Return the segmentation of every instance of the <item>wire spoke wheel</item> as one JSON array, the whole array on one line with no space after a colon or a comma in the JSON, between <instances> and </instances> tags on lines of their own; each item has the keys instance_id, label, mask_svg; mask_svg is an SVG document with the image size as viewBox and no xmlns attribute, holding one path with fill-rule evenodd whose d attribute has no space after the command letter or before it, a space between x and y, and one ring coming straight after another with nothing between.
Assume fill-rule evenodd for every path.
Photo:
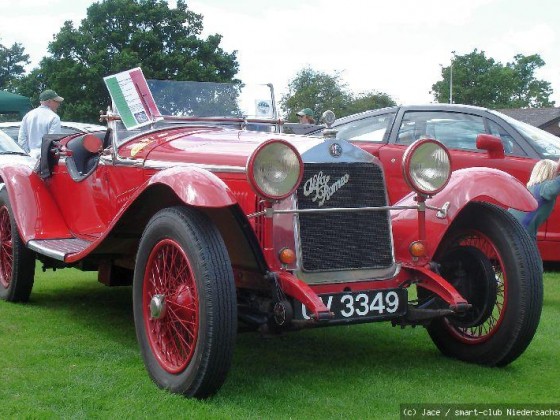
<instances>
[{"instance_id":1,"label":"wire spoke wheel","mask_svg":"<svg viewBox=\"0 0 560 420\"><path fill-rule=\"evenodd\" d=\"M13 249L10 218L8 210L6 206L2 206L0 209L0 285L7 289L10 284L12 275L13 257Z\"/></svg>"},{"instance_id":2,"label":"wire spoke wheel","mask_svg":"<svg viewBox=\"0 0 560 420\"><path fill-rule=\"evenodd\" d=\"M458 284L456 288L473 306L470 312L461 317L450 317L445 320L451 334L455 335L457 339L470 344L481 343L488 339L499 329L507 304L507 278L503 268L503 263L500 256L492 242L484 235L479 232L474 232L458 238L455 255L460 251L473 253L477 249L476 257L467 258L467 267L461 267L461 270L469 270L470 278L466 280L464 284ZM487 266L487 269L476 269L480 266Z\"/></svg>"},{"instance_id":3,"label":"wire spoke wheel","mask_svg":"<svg viewBox=\"0 0 560 420\"><path fill-rule=\"evenodd\" d=\"M145 312L146 327L151 347L160 363L165 370L171 373L182 372L193 356L198 334L198 312L199 308L197 289L189 262L184 252L176 242L171 240L163 240L155 246L149 256L144 283L143 305ZM155 303L154 296L164 296L161 305L154 308Z\"/></svg>"},{"instance_id":4,"label":"wire spoke wheel","mask_svg":"<svg viewBox=\"0 0 560 420\"><path fill-rule=\"evenodd\" d=\"M217 228L207 217L195 210L184 207L175 207L162 210L152 217L143 234L138 251L133 284L133 302L136 331L145 365L151 377L157 385L170 391L199 398L205 398L215 393L224 382L231 362L237 329L236 296L232 269L226 247Z\"/></svg>"},{"instance_id":5,"label":"wire spoke wheel","mask_svg":"<svg viewBox=\"0 0 560 420\"><path fill-rule=\"evenodd\" d=\"M28 249L24 244L19 235L6 188L5 187L0 190L0 298L7 301L16 302L23 302L28 301L34 283L35 265L35 253Z\"/></svg>"},{"instance_id":6,"label":"wire spoke wheel","mask_svg":"<svg viewBox=\"0 0 560 420\"><path fill-rule=\"evenodd\" d=\"M427 327L428 333L440 351L445 355L470 362L493 366L503 366L509 364L522 354L530 343L539 323L542 306L542 266L536 245L523 228L507 211L487 203L475 203L466 207L446 234L434 258L441 266L441 274L473 307L464 314L459 314L433 320ZM426 297L426 291L418 291Z\"/></svg>"}]
</instances>

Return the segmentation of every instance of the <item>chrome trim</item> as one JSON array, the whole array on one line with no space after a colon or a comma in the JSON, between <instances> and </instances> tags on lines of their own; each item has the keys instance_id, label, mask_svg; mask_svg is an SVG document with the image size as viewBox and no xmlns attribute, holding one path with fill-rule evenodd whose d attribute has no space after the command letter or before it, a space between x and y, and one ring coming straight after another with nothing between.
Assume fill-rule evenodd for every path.
<instances>
[{"instance_id":1,"label":"chrome trim","mask_svg":"<svg viewBox=\"0 0 560 420\"><path fill-rule=\"evenodd\" d=\"M433 210L437 210L436 217L441 219L445 219L447 217L447 213L450 206L450 202L447 202L443 204L443 205L440 209L435 207L427 206L428 208Z\"/></svg>"},{"instance_id":2,"label":"chrome trim","mask_svg":"<svg viewBox=\"0 0 560 420\"><path fill-rule=\"evenodd\" d=\"M264 215L267 217L271 217L276 214L295 213L313 213L336 212L359 212L363 211L366 212L375 211L398 210L410 209L413 210L420 210L419 205L414 205L410 206L391 206L346 208L336 208L314 209L303 209L281 210L276 210L273 208L267 208L263 211L247 215L247 218L252 218ZM430 205L429 209L443 211L443 210L436 207L431 207Z\"/></svg>"},{"instance_id":3,"label":"chrome trim","mask_svg":"<svg viewBox=\"0 0 560 420\"><path fill-rule=\"evenodd\" d=\"M264 215L270 218L276 214L297 213L313 213L336 212L362 212L394 210L412 210L425 211L421 207L439 212L435 215L439 218L445 218L447 215L447 211L451 203L447 202L440 208L426 205L396 206L365 207L347 208L336 208L314 209L302 209L280 210L276 210L271 207L259 212L249 214L245 217L250 218L258 217Z\"/></svg>"},{"instance_id":4,"label":"chrome trim","mask_svg":"<svg viewBox=\"0 0 560 420\"><path fill-rule=\"evenodd\" d=\"M27 247L32 250L46 256L60 261L64 261L66 253L41 246L36 240L32 240L27 243Z\"/></svg>"},{"instance_id":5,"label":"chrome trim","mask_svg":"<svg viewBox=\"0 0 560 420\"><path fill-rule=\"evenodd\" d=\"M346 208L335 208L317 209L313 209L281 210L265 209L265 212L274 213L308 213L331 212L346 212L367 211L365 212L374 211L399 210L402 209L418 209L418 206L390 206L368 207Z\"/></svg>"},{"instance_id":6,"label":"chrome trim","mask_svg":"<svg viewBox=\"0 0 560 420\"><path fill-rule=\"evenodd\" d=\"M242 173L246 173L246 168L244 167L223 165L211 165L194 163L182 162L177 162L159 161L149 160L144 163L144 168L160 170L178 166L183 167L195 167L207 170L211 172L221 172Z\"/></svg>"},{"instance_id":7,"label":"chrome trim","mask_svg":"<svg viewBox=\"0 0 560 420\"><path fill-rule=\"evenodd\" d=\"M144 167L144 162L143 160L139 160L128 158L123 158L117 155L116 154L116 159L113 160L113 164L117 164L121 166Z\"/></svg>"}]
</instances>

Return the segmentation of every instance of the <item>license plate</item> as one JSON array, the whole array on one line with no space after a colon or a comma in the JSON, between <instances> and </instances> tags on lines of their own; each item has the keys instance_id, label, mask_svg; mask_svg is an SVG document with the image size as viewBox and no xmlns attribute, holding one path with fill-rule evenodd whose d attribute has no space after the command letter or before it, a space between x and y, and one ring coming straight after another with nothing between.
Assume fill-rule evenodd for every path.
<instances>
[{"instance_id":1,"label":"license plate","mask_svg":"<svg viewBox=\"0 0 560 420\"><path fill-rule=\"evenodd\" d=\"M402 315L406 312L408 302L406 289L385 289L387 290L369 291L347 292L332 294L319 295L325 305L330 311L334 313L334 320L386 319ZM295 305L295 319L310 319L310 314L302 303Z\"/></svg>"}]
</instances>

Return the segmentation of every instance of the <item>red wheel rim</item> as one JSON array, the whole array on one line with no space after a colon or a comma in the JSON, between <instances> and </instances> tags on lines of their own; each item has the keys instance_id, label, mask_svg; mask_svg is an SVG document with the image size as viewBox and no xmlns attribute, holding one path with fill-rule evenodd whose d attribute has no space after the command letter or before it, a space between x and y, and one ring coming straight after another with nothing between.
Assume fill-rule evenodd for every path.
<instances>
[{"instance_id":1,"label":"red wheel rim","mask_svg":"<svg viewBox=\"0 0 560 420\"><path fill-rule=\"evenodd\" d=\"M194 353L197 341L199 326L199 300L194 276L188 258L178 243L170 239L166 239L157 243L149 255L146 268L143 285L143 310L145 327L149 343L154 354L162 368L168 372L175 374L184 370L190 362ZM155 306L161 311L153 311ZM157 305L160 300L161 304Z\"/></svg>"},{"instance_id":2,"label":"red wheel rim","mask_svg":"<svg viewBox=\"0 0 560 420\"><path fill-rule=\"evenodd\" d=\"M9 214L8 210L6 206L2 206L0 209L0 283L4 288L8 288L12 277L13 257L13 247L11 226Z\"/></svg>"},{"instance_id":3,"label":"red wheel rim","mask_svg":"<svg viewBox=\"0 0 560 420\"><path fill-rule=\"evenodd\" d=\"M469 246L476 247L486 255L490 261L494 271L497 284L497 292L496 301L491 314L483 324L477 326L464 328L454 325L449 320L445 320L449 331L460 341L467 344L479 344L486 341L498 331L503 319L507 305L507 295L508 283L506 274L503 269L504 266L500 254L492 242L484 235L479 232L475 234L463 235L457 243L461 246Z\"/></svg>"}]
</instances>

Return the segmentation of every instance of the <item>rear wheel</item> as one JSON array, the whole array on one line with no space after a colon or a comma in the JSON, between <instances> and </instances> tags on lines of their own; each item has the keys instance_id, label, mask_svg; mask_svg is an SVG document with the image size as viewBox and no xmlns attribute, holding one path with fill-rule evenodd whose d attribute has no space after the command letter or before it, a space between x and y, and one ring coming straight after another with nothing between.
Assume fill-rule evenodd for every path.
<instances>
[{"instance_id":1,"label":"rear wheel","mask_svg":"<svg viewBox=\"0 0 560 420\"><path fill-rule=\"evenodd\" d=\"M236 299L232 268L225 246L217 228L203 215L192 209L178 207L163 210L157 213L147 225L139 246L133 284L133 302L136 331L145 365L151 377L157 385L173 392L199 398L205 398L215 393L223 383L229 370L237 330Z\"/></svg>"},{"instance_id":2,"label":"rear wheel","mask_svg":"<svg viewBox=\"0 0 560 420\"><path fill-rule=\"evenodd\" d=\"M494 366L503 366L510 363L522 354L532 340L539 322L543 301L542 267L537 247L520 224L504 210L489 204L472 204L450 230L441 244L435 260L441 264L441 274L472 304L472 308L465 314L434 320L427 328L432 339L442 353L465 361ZM419 288L419 296L427 298L429 293Z\"/></svg>"},{"instance_id":3,"label":"rear wheel","mask_svg":"<svg viewBox=\"0 0 560 420\"><path fill-rule=\"evenodd\" d=\"M24 302L29 300L34 281L35 265L35 254L25 246L19 235L6 189L2 188L0 191L0 298L7 301L17 302L18 301Z\"/></svg>"}]
</instances>

